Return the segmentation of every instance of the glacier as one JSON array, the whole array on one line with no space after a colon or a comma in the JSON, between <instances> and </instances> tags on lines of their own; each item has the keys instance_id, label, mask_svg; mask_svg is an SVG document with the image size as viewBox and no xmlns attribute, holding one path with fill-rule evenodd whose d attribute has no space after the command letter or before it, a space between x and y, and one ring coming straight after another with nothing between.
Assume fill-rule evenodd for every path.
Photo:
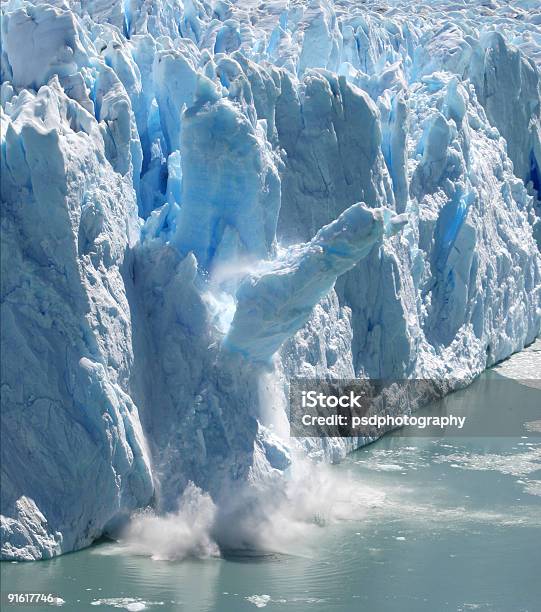
<instances>
[{"instance_id":1,"label":"glacier","mask_svg":"<svg viewBox=\"0 0 541 612\"><path fill-rule=\"evenodd\" d=\"M1 558L16 560L46 559L87 546L102 535L115 534L137 509L152 507L158 515L173 517L184 494L202 490L216 525L241 522L249 512L265 513L271 495L284 495L294 466L306 459L338 461L366 439L289 439L287 389L291 378L430 378L458 387L535 340L541 332L541 13L536 0L425 0L274 0L265 3L230 0L128 0L119 4L97 0L9 0L1 4L1 385Z\"/></svg>"}]
</instances>

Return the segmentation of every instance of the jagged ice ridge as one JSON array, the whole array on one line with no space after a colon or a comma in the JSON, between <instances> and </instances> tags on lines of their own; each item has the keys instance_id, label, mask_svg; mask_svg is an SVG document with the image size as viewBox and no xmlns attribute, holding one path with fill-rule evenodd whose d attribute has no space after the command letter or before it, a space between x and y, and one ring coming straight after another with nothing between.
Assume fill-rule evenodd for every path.
<instances>
[{"instance_id":1,"label":"jagged ice ridge","mask_svg":"<svg viewBox=\"0 0 541 612\"><path fill-rule=\"evenodd\" d=\"M280 487L299 454L335 461L365 440L289 440L287 433L287 381L292 377L428 377L459 386L535 339L541 328L541 83L541 12L536 1L338 1L129 0L117 3L100 0L2 1L1 102L2 289L2 557L20 560L47 558L87 546L100 535L114 531L131 512L151 504L160 512L172 512L190 482L211 495L220 521L239 510L232 499L249 499L253 512L265 511L258 500L264 487Z\"/></svg>"}]
</instances>

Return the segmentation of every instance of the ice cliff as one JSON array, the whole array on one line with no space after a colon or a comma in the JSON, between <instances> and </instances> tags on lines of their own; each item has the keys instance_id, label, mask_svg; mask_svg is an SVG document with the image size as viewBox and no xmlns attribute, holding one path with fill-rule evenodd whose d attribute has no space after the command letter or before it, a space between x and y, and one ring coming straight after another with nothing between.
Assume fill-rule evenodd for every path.
<instances>
[{"instance_id":1,"label":"ice cliff","mask_svg":"<svg viewBox=\"0 0 541 612\"><path fill-rule=\"evenodd\" d=\"M353 444L340 439L293 442L288 438L286 392L290 377L430 377L462 384L535 339L541 328L541 12L535 1L280 0L265 3L225 0L27 1L2 2L1 96L2 556L9 559L41 559L80 548L119 526L136 509L151 505L159 512L172 512L190 481L211 495L221 521L239 511L234 499L246 499L257 513L259 491L269 482L279 486L299 452L338 461Z\"/></svg>"}]
</instances>

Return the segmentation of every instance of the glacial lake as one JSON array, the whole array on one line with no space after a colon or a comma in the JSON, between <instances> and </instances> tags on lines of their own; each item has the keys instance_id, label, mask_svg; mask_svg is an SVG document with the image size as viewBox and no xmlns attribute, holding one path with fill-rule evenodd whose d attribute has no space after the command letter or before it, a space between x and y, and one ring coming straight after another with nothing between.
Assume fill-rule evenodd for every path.
<instances>
[{"instance_id":1,"label":"glacial lake","mask_svg":"<svg viewBox=\"0 0 541 612\"><path fill-rule=\"evenodd\" d=\"M413 437L400 430L352 454L342 464L328 468L332 478L347 484L336 497L346 510L355 509L347 516L308 529L304 541L293 544L290 554L248 555L234 552L224 558L160 561L130 554L116 543L105 543L43 563L1 563L3 605L6 591L55 593L64 600L63 610L179 610L189 612L291 611L296 612L447 612L534 612L541 609L541 438L537 421L541 421L541 389L508 379L498 402L493 391L503 379L501 372L511 376L526 372L530 378L541 378L539 340L535 350L525 351L498 368L484 374L468 388L452 394L422 413L470 415L475 433L450 431L436 437ZM1 609L36 610L44 607L18 605ZM508 427L506 435L490 436L500 426ZM479 423L485 420L489 435L480 435Z\"/></svg>"}]
</instances>

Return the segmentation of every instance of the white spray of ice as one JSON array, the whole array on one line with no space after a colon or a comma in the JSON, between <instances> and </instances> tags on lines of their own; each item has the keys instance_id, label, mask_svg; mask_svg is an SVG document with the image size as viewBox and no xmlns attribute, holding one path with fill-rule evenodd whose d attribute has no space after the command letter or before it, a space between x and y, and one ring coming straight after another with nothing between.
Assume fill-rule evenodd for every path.
<instances>
[{"instance_id":1,"label":"white spray of ice","mask_svg":"<svg viewBox=\"0 0 541 612\"><path fill-rule=\"evenodd\" d=\"M339 471L330 466L299 460L287 472L287 480L247 489L241 494L233 496L227 503L220 507L215 527L215 536L223 550L245 550L265 553L300 554L309 554L310 545L319 541L319 530L327 525L346 520L359 520L370 510L385 503L386 493L352 478L349 472Z\"/></svg>"},{"instance_id":2,"label":"white spray of ice","mask_svg":"<svg viewBox=\"0 0 541 612\"><path fill-rule=\"evenodd\" d=\"M215 505L210 496L191 483L181 497L177 511L160 515L149 509L135 514L120 538L120 542L126 552L150 557L155 560L179 560L190 557L205 558L220 556L220 552L240 551L258 553L308 554L311 543L317 542L320 528L344 520L356 520L385 503L385 492L353 480L348 472L339 471L325 465L315 465L308 461L300 461L287 471L285 481L281 478L263 485L259 483L231 494L225 502Z\"/></svg>"},{"instance_id":3,"label":"white spray of ice","mask_svg":"<svg viewBox=\"0 0 541 612\"><path fill-rule=\"evenodd\" d=\"M191 483L190 483L181 497L177 511L159 516L149 509L135 515L124 533L121 539L131 553L145 555L157 560L177 560L189 557L207 558L219 555L218 547L210 536L216 513L216 508L210 496Z\"/></svg>"}]
</instances>

